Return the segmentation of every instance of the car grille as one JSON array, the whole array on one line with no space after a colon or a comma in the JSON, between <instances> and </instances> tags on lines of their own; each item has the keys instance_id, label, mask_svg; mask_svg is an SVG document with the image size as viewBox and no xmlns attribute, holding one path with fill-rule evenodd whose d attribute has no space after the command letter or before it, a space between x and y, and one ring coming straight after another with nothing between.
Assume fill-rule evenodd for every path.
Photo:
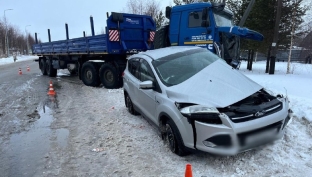
<instances>
[{"instance_id":1,"label":"car grille","mask_svg":"<svg viewBox=\"0 0 312 177\"><path fill-rule=\"evenodd\" d=\"M263 108L262 111L257 111L245 113L236 113L235 115L229 116L231 120L235 123L245 122L248 121L263 117L277 112L281 110L282 110L283 106L282 103L277 103L279 104L275 104L268 107Z\"/></svg>"}]
</instances>

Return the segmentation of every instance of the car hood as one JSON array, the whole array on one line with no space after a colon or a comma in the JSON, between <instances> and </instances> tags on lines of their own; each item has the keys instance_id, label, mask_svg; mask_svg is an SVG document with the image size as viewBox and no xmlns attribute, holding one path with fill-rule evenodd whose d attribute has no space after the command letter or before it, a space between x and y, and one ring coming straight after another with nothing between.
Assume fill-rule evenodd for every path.
<instances>
[{"instance_id":1,"label":"car hood","mask_svg":"<svg viewBox=\"0 0 312 177\"><path fill-rule=\"evenodd\" d=\"M257 32L244 27L234 26L230 26L232 27L218 27L218 30L221 32L229 33L240 37L253 40L262 41L264 37L263 36L263 35Z\"/></svg>"},{"instance_id":2,"label":"car hood","mask_svg":"<svg viewBox=\"0 0 312 177\"><path fill-rule=\"evenodd\" d=\"M217 60L187 80L177 85L169 87L166 90L167 96L171 99L177 102L182 103L191 103L221 108L228 106L241 100L260 90L262 87L244 75L239 71L228 66L225 62L221 60Z\"/></svg>"}]
</instances>

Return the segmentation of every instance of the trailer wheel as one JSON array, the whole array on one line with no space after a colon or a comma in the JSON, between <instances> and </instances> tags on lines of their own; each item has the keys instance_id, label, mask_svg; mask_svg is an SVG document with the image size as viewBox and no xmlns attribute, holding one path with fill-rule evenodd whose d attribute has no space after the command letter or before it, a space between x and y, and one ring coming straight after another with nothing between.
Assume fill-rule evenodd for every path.
<instances>
[{"instance_id":1,"label":"trailer wheel","mask_svg":"<svg viewBox=\"0 0 312 177\"><path fill-rule=\"evenodd\" d=\"M101 83L100 82L99 76L98 69L97 65L91 62L86 62L82 65L81 74L81 78L84 84L88 86L98 87Z\"/></svg>"},{"instance_id":2,"label":"trailer wheel","mask_svg":"<svg viewBox=\"0 0 312 177\"><path fill-rule=\"evenodd\" d=\"M39 62L39 67L41 71L42 75L47 75L45 61L45 59L40 59Z\"/></svg>"},{"instance_id":3,"label":"trailer wheel","mask_svg":"<svg viewBox=\"0 0 312 177\"><path fill-rule=\"evenodd\" d=\"M118 73L116 68L110 63L105 63L101 66L100 71L100 79L104 87L110 89L117 88L120 84L120 78L118 78Z\"/></svg>"},{"instance_id":4,"label":"trailer wheel","mask_svg":"<svg viewBox=\"0 0 312 177\"><path fill-rule=\"evenodd\" d=\"M46 68L46 72L49 77L56 77L57 73L57 69L54 69L52 63L52 59L47 59L45 63L45 68L46 66L45 70Z\"/></svg>"}]
</instances>

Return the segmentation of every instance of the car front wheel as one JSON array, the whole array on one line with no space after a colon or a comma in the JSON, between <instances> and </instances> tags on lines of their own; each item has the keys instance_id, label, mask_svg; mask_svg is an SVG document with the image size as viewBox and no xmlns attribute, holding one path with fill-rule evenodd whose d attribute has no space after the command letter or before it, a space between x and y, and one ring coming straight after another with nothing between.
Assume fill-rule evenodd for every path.
<instances>
[{"instance_id":1,"label":"car front wheel","mask_svg":"<svg viewBox=\"0 0 312 177\"><path fill-rule=\"evenodd\" d=\"M180 156L184 156L189 154L190 153L186 150L179 132L178 129L172 120L168 119L165 125L165 142L169 148L173 153L175 153Z\"/></svg>"}]
</instances>

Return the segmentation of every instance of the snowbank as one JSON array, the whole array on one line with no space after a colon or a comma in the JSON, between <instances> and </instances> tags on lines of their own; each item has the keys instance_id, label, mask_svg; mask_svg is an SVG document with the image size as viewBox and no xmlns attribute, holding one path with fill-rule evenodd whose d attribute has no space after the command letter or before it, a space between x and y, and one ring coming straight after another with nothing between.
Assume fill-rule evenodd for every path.
<instances>
[{"instance_id":1,"label":"snowbank","mask_svg":"<svg viewBox=\"0 0 312 177\"><path fill-rule=\"evenodd\" d=\"M17 56L17 58L16 62L26 61L27 60L31 60L38 59L38 57L36 56L30 56L20 55L22 56ZM0 65L4 65L14 63L14 60L12 56L11 57L5 58L0 58Z\"/></svg>"},{"instance_id":2,"label":"snowbank","mask_svg":"<svg viewBox=\"0 0 312 177\"><path fill-rule=\"evenodd\" d=\"M289 97L291 109L294 111L294 115L300 118L306 119L312 122L312 65L310 64L291 63L291 74L286 74L287 66L287 62L277 62L275 69L275 75L270 75L265 73L266 64L265 60L260 62L253 63L252 71L247 70L247 62L242 63L240 71L247 76L264 87L270 90L276 94L280 93Z\"/></svg>"}]
</instances>

